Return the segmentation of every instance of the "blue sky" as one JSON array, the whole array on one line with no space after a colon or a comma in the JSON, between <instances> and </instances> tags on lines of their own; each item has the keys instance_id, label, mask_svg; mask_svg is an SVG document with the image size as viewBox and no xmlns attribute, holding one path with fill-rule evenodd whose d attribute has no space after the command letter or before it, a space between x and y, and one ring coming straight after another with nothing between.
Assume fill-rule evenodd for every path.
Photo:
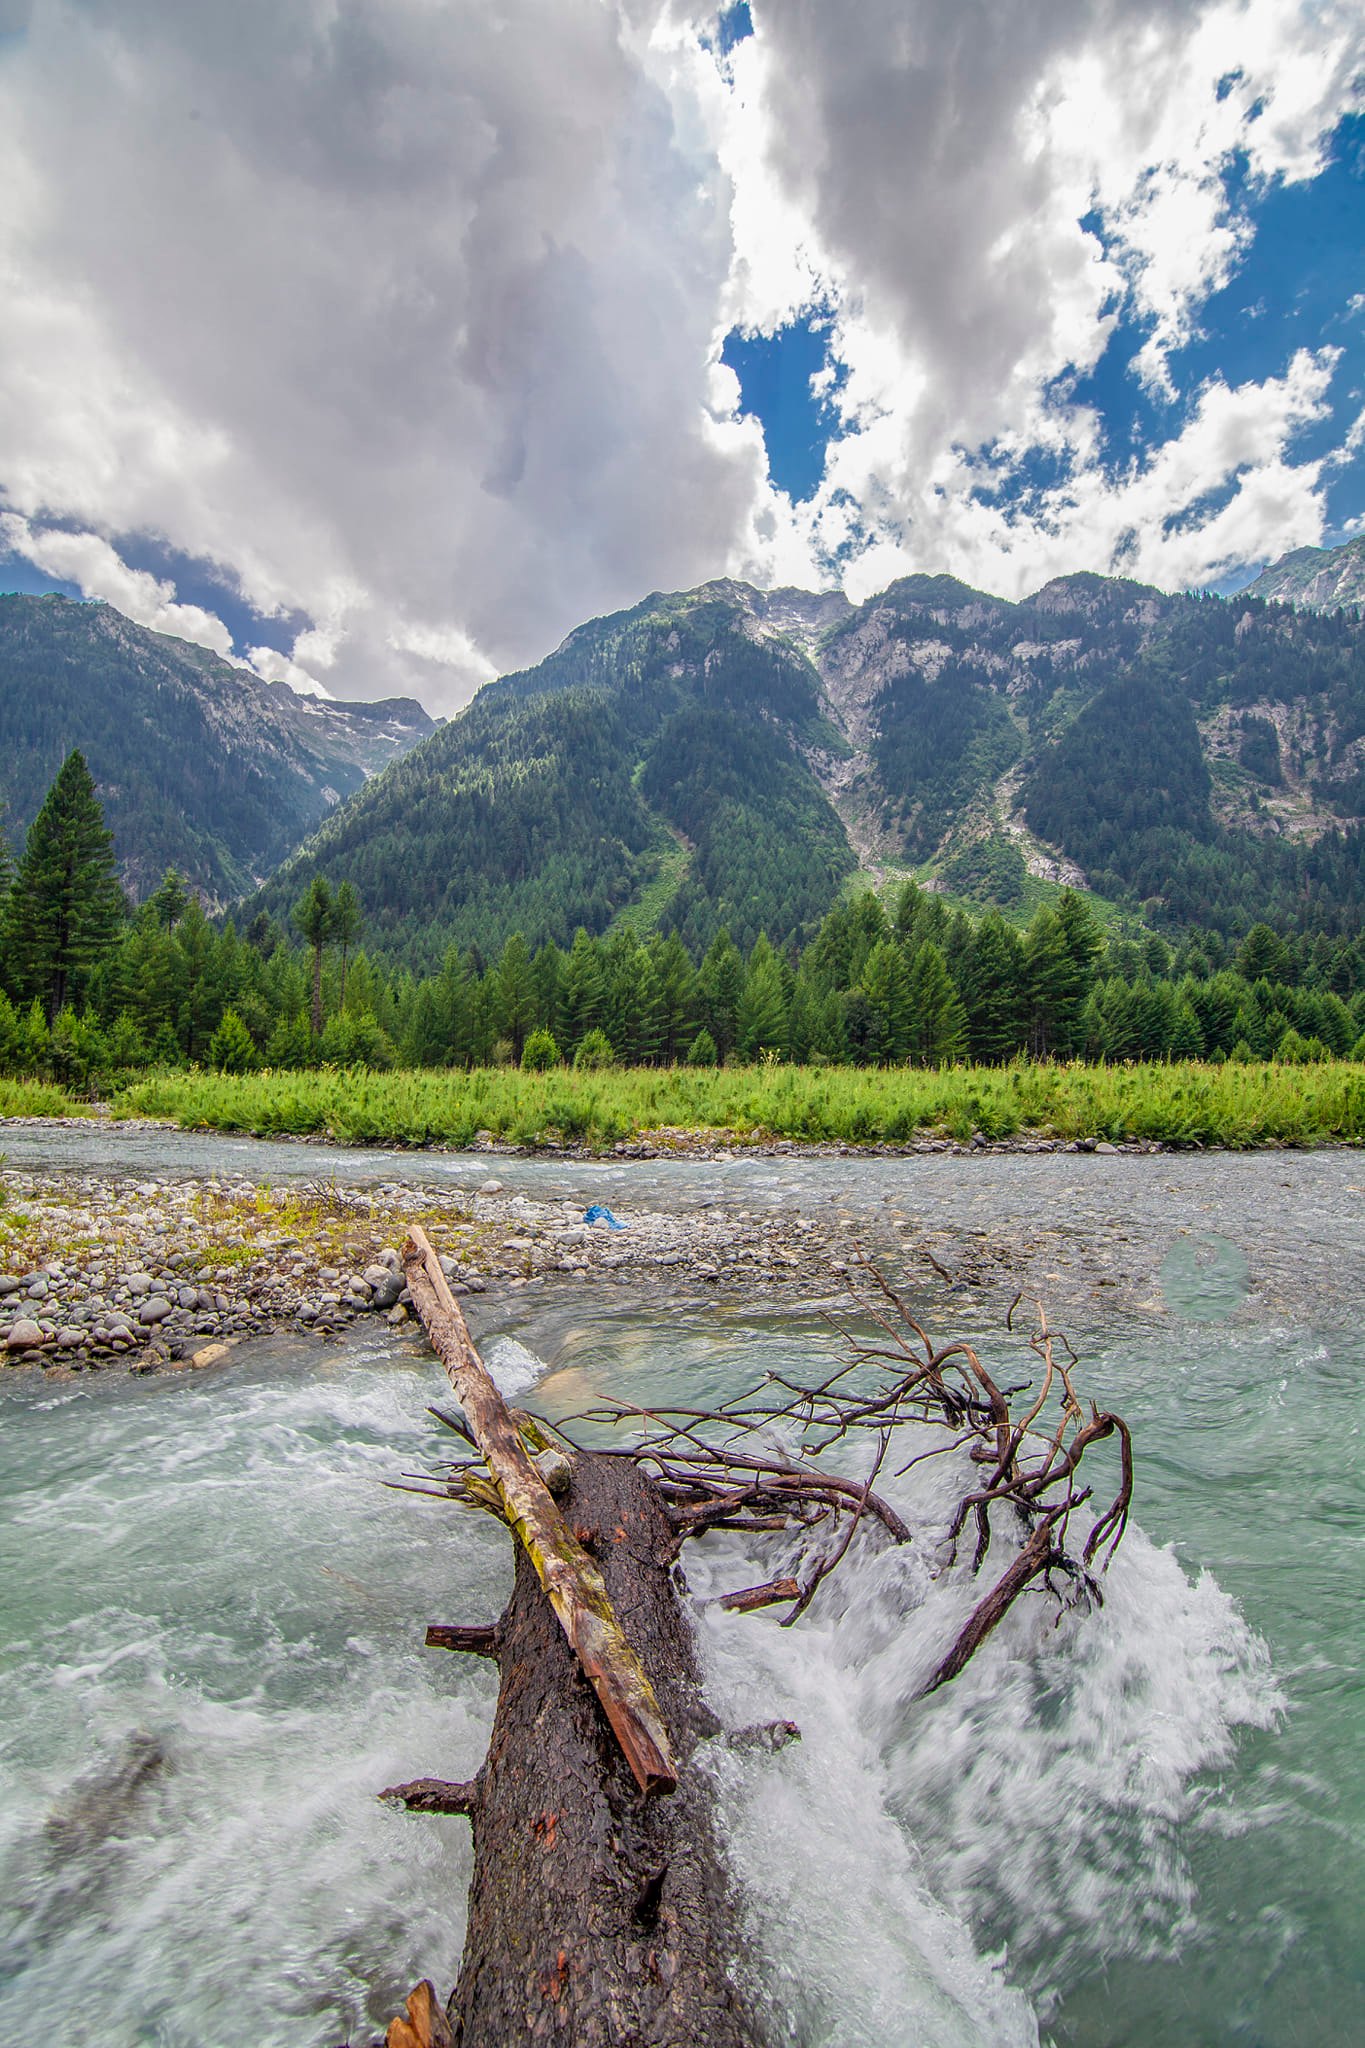
<instances>
[{"instance_id":1,"label":"blue sky","mask_svg":"<svg viewBox=\"0 0 1365 2048\"><path fill-rule=\"evenodd\" d=\"M185 635L292 685L363 698L402 692L449 712L489 675L537 658L586 617L721 574L869 594L910 569L947 570L1011 597L1076 568L1135 574L1162 586L1234 588L1280 552L1353 534L1365 514L1365 25L1357 0L1021 0L1005 11L978 0L749 0L719 9L682 0L498 0L460 17L415 0L349 0L325 19L301 0L241 0L228 12L143 0L130 9L0 2L0 249L8 295L0 336L0 587L103 597L148 626Z\"/></svg>"}]
</instances>

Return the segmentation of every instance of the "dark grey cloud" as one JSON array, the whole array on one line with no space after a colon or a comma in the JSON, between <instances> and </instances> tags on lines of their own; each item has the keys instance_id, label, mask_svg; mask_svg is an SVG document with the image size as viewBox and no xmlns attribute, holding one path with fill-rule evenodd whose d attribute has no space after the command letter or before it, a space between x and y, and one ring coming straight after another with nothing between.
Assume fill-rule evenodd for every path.
<instances>
[{"instance_id":1,"label":"dark grey cloud","mask_svg":"<svg viewBox=\"0 0 1365 2048\"><path fill-rule=\"evenodd\" d=\"M227 9L148 0L76 6L36 0L26 38L0 56L0 148L7 171L0 234L12 294L0 344L0 480L16 513L58 512L105 534L147 528L186 552L230 565L257 606L302 606L321 630L303 651L325 683L349 694L408 681L432 696L445 652L459 694L482 660L502 666L533 655L584 612L715 569L754 490L753 461L718 449L706 430L707 365L729 248L724 181L679 149L668 102L623 41L616 11L593 0L504 0L490 7L433 8L419 0L340 0L334 5L237 0Z\"/></svg>"},{"instance_id":2,"label":"dark grey cloud","mask_svg":"<svg viewBox=\"0 0 1365 2048\"><path fill-rule=\"evenodd\" d=\"M1320 405L1331 363L1311 351L1256 388L1206 394L1178 443L1129 480L1106 478L1053 380L1100 355L1118 293L1153 320L1151 378L1238 250L1216 169L1231 146L1250 146L1261 171L1307 176L1320 138L1347 100L1365 41L1352 0L752 0L756 34L721 69L703 41L711 11L680 0L235 0L227 7L168 0L0 0L0 539L151 621L221 645L223 627L109 545L134 533L212 566L261 613L310 619L289 663L266 650L260 665L355 696L409 688L447 710L485 673L532 659L591 613L725 571L812 581L838 555L865 585L925 557L1005 589L1105 555L1131 528L1143 573L1196 577L1223 553L1316 536L1317 471L1291 459L1294 436ZM729 324L774 325L817 290L836 304L848 431L813 507L794 511L768 485L756 429L722 417L734 382L715 363ZM1042 437L1067 453L1070 493L1011 523L979 502L971 450L993 440L1009 460ZM1239 476L1232 506L1164 538L1173 492L1197 500ZM1107 250L1078 226L1092 204L1110 224ZM1234 60L1242 81L1220 101L1213 81Z\"/></svg>"}]
</instances>

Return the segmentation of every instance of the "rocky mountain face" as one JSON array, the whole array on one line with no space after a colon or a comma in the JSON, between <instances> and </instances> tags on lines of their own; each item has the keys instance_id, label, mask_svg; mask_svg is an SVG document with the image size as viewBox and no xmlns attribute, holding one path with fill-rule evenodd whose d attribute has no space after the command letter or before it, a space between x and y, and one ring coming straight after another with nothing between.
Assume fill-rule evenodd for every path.
<instances>
[{"instance_id":1,"label":"rocky mountain face","mask_svg":"<svg viewBox=\"0 0 1365 2048\"><path fill-rule=\"evenodd\" d=\"M1332 549L1303 547L1282 556L1249 585L1243 595L1279 600L1315 610L1330 610L1365 604L1365 535Z\"/></svg>"},{"instance_id":2,"label":"rocky mountain face","mask_svg":"<svg viewBox=\"0 0 1365 2048\"><path fill-rule=\"evenodd\" d=\"M806 937L857 868L878 883L911 874L968 901L1024 910L1052 885L1069 882L1164 922L1242 928L1259 917L1358 923L1365 894L1365 629L1349 615L1318 617L1256 600L1173 596L1120 580L1077 574L1012 604L942 576L910 576L856 608L840 595L758 590L728 580L665 596L579 628L539 666L487 686L464 712L334 814L255 906L282 913L312 868L353 880L367 903L370 939L421 966L435 963L449 939L495 949L513 929L566 944L578 924L674 928L699 947L723 924L745 945L763 929L778 944Z\"/></svg>"},{"instance_id":3,"label":"rocky mountain face","mask_svg":"<svg viewBox=\"0 0 1365 2048\"><path fill-rule=\"evenodd\" d=\"M8 807L2 825L16 851L61 762L74 746L84 752L104 805L125 887L137 899L155 887L168 865L178 868L212 908L224 906L261 882L334 807L433 730L433 720L413 699L346 704L301 697L284 685L271 685L192 644L142 629L107 604L85 604L58 597L0 596L0 800Z\"/></svg>"}]
</instances>

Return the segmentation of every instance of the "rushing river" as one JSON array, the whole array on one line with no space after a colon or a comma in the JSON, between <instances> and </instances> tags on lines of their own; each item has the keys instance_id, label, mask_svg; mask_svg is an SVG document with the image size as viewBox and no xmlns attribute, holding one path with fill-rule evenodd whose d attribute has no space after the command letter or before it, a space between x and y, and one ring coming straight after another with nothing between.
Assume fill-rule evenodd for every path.
<instances>
[{"instance_id":1,"label":"rushing river","mask_svg":"<svg viewBox=\"0 0 1365 2048\"><path fill-rule=\"evenodd\" d=\"M770 1998L802 2048L935 2048L1053 2041L1057 2048L1347 2048L1365 2010L1365 1773L1360 1728L1365 1288L1359 1270L1365 1160L1352 1156L800 1160L610 1165L337 1153L199 1138L5 1132L10 1160L252 1175L484 1179L629 1204L845 1204L874 1240L889 1203L991 1227L1040 1212L1144 1265L1143 1312L1118 1319L1098 1291L1052 1306L1084 1340L1083 1391L1128 1415L1139 1447L1136 1523L1112 1567L1104 1610L1054 1626L1048 1602L1026 1600L957 1682L923 1703L912 1696L961 1619L963 1589L928 1582L923 1542L844 1571L794 1630L699 1604L746 1569L722 1547L692 1546L687 1561L714 1704L733 1723L790 1715L804 1740L773 1758L719 1751L711 1763ZM373 1795L399 1778L473 1773L493 1714L490 1668L421 1648L426 1621L491 1618L510 1579L506 1539L484 1518L383 1488L441 1450L425 1407L445 1386L435 1362L385 1328L330 1346L277 1337L193 1377L6 1378L0 1435L0 2040L44 2037L73 2048L320 2048L371 2038L419 1974L448 1985L458 1965L470 1855L467 1823L390 1812ZM834 1339L811 1307L779 1298L647 1299L629 1287L563 1283L471 1303L489 1359L508 1387L562 1417L600 1394L705 1400L827 1356ZM1010 1358L987 1304L938 1290L925 1310ZM896 1497L927 1537L940 1502L907 1479Z\"/></svg>"}]
</instances>

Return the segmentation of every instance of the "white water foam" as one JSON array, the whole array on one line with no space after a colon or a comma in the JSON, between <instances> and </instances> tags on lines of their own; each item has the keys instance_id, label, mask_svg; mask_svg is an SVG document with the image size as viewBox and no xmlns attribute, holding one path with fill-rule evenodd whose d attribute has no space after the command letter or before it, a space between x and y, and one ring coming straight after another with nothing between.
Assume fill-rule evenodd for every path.
<instances>
[{"instance_id":1,"label":"white water foam","mask_svg":"<svg viewBox=\"0 0 1365 2048\"><path fill-rule=\"evenodd\" d=\"M481 1354L490 1374L505 1400L514 1401L539 1381L548 1369L546 1362L516 1338L498 1334L482 1345Z\"/></svg>"},{"instance_id":2,"label":"white water foam","mask_svg":"<svg viewBox=\"0 0 1365 2048\"><path fill-rule=\"evenodd\" d=\"M380 1788L421 1773L473 1772L486 1746L494 1683L490 1673L422 1651L421 1624L453 1561L472 1611L496 1612L505 1588L504 1546L490 1525L382 1490L421 1435L428 1376L410 1369L368 1370L364 1360L299 1378L129 1389L84 1404L78 1429L66 1402L21 1417L29 1441L3 1533L9 1644L0 1671L0 1760L7 1786L0 1832L0 2040L26 2039L37 2015L66 2048L316 2048L372 2038L421 1974L451 1983L458 1968L471 1851L465 1822L416 1821L377 1802ZM140 1783L127 1782L127 1762L150 1737L165 1757ZM31 1593L13 1575L17 1557L29 1561Z\"/></svg>"},{"instance_id":3,"label":"white water foam","mask_svg":"<svg viewBox=\"0 0 1365 2048\"><path fill-rule=\"evenodd\" d=\"M471 1854L466 1824L392 1814L374 1801L379 1787L425 1771L454 1776L477 1767L491 1718L493 1677L473 1660L434 1659L419 1648L434 1585L450 1588L461 1620L498 1612L508 1572L505 1542L491 1524L381 1490L378 1482L414 1462L432 1382L425 1370L362 1357L294 1377L230 1375L214 1385L137 1383L108 1400L54 1394L27 1413L9 1484L10 1652L0 1670L0 1760L17 1789L0 1830L0 2038L22 2038L35 2012L59 2015L63 2048L320 2048L370 2037L418 1975L454 1980ZM1146 1954L1178 1942L1198 1913L1180 1843L1187 1820L1215 1826L1219 1800L1200 1777L1228 1759L1239 1724L1265 1725L1279 1703L1264 1651L1212 1578L1189 1581L1172 1556L1131 1530L1109 1577L1104 1610L1061 1622L1044 1596L1024 1599L959 1680L926 1702L915 1695L981 1589L963 1568L935 1578L931 1566L950 1478L941 1471L898 1500L917 1536L907 1549L874 1551L830 1582L795 1629L702 1606L698 1620L713 1701L731 1725L790 1716L804 1741L774 1757L707 1745L759 1954L775 1960L765 1986L783 2040L807 2048L1034 2048L1051 2001L1113 1954ZM92 1767L113 1783L130 1736L142 1729L163 1742L166 1764L105 1822L54 1844L46 1821L79 1805ZM689 1549L686 1568L700 1598L780 1569L717 1536ZM544 1370L525 1345L493 1339L490 1362L518 1392Z\"/></svg>"},{"instance_id":4,"label":"white water foam","mask_svg":"<svg viewBox=\"0 0 1365 2048\"><path fill-rule=\"evenodd\" d=\"M916 1531L912 1546L870 1554L831 1581L791 1631L761 1613L744 1618L703 1603L698 1615L712 1693L732 1726L784 1716L799 1723L803 1740L775 1757L722 1752L715 1764L733 1829L732 1856L754 1911L758 1949L786 1961L773 1988L790 2038L805 2048L957 2048L965 2042L1010 2048L1038 2041L1038 2024L1068 1987L1116 1956L1170 1952L1192 1931L1197 1910L1181 1830L1215 1794L1202 1777L1231 1760L1238 1727L1270 1725L1283 1705L1265 1647L1208 1574L1190 1582L1173 1556L1131 1529L1106 1580L1104 1608L1062 1617L1048 1594L1026 1595L958 1679L925 1700L919 1690L1010 1550L997 1539L979 1582L962 1566L935 1576L931 1557L947 1475L940 1473L913 1498L897 1499ZM709 1541L688 1554L689 1579L701 1600L790 1564L744 1557Z\"/></svg>"}]
</instances>

